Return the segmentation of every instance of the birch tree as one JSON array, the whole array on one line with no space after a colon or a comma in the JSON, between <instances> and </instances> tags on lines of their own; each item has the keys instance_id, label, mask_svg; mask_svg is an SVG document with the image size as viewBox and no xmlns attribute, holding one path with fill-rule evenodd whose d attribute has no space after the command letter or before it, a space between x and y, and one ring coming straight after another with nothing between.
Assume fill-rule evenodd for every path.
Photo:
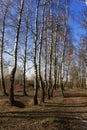
<instances>
[{"instance_id":1,"label":"birch tree","mask_svg":"<svg viewBox=\"0 0 87 130\"><path fill-rule=\"evenodd\" d=\"M58 49L57 51L58 46L58 42L59 32L58 27L58 23L59 11L58 13L59 9L59 0L55 3L57 7L56 12L57 13L55 17L54 16L53 27L54 28L53 31L54 29L53 34L54 34L53 39L53 46L54 44L53 51L53 58L52 56L53 60L53 69L54 73L53 71L54 75L54 84L52 85L51 96L53 96L54 87L56 90L57 84L57 76L58 66L57 68L58 64L57 65L58 61L58 57L57 59L58 51L57 53Z\"/></svg>"},{"instance_id":2,"label":"birch tree","mask_svg":"<svg viewBox=\"0 0 87 130\"><path fill-rule=\"evenodd\" d=\"M40 0L37 0L36 3L36 7L35 20L35 30L34 43L34 72L35 76L34 79L34 105L37 105L38 103L37 95L38 93L38 86L37 82L38 84L38 79L37 66L37 48L38 34L38 16L39 8Z\"/></svg>"},{"instance_id":3,"label":"birch tree","mask_svg":"<svg viewBox=\"0 0 87 130\"><path fill-rule=\"evenodd\" d=\"M63 81L64 77L63 73L64 71L63 70L65 57L66 46L68 46L66 44L67 40L68 26L68 10L69 12L68 7L68 0L66 0L65 3L66 7L65 5L65 18L63 14L63 24L64 28L63 37L63 50L62 55L61 68L61 72L62 70L61 75L61 86L62 94L64 97L64 88Z\"/></svg>"},{"instance_id":4,"label":"birch tree","mask_svg":"<svg viewBox=\"0 0 87 130\"><path fill-rule=\"evenodd\" d=\"M23 93L26 97L27 96L26 89L26 59L27 51L27 47L28 35L28 31L29 25L28 20L29 16L28 12L27 12L25 20L26 22L26 24L25 29L26 27L25 37L24 50L24 65L23 69L24 67L23 76L23 86L24 90L23 88Z\"/></svg>"},{"instance_id":5,"label":"birch tree","mask_svg":"<svg viewBox=\"0 0 87 130\"><path fill-rule=\"evenodd\" d=\"M58 30L58 25L56 21L56 23L55 27L56 25L55 30L54 43L54 61L53 65L54 69L53 67L54 71L54 84L52 85L51 96L53 96L54 87L56 90L57 82L57 44Z\"/></svg>"},{"instance_id":6,"label":"birch tree","mask_svg":"<svg viewBox=\"0 0 87 130\"><path fill-rule=\"evenodd\" d=\"M12 106L14 103L14 85L15 75L17 67L17 58L18 44L19 36L20 32L20 28L22 15L23 8L24 4L24 0L21 0L20 11L19 10L18 20L16 33L15 37L14 48L14 65L12 69L10 79L11 83L10 88L10 102Z\"/></svg>"},{"instance_id":7,"label":"birch tree","mask_svg":"<svg viewBox=\"0 0 87 130\"><path fill-rule=\"evenodd\" d=\"M45 15L44 19L45 23L44 28L44 35L45 41L44 39L45 44L44 47L45 45L44 54L45 52L44 61L45 59L44 68L44 76L45 90L45 94L47 95L48 82L47 81L47 57L48 57L47 53L48 49L46 48L48 48L47 41L47 23L46 10L45 11Z\"/></svg>"},{"instance_id":8,"label":"birch tree","mask_svg":"<svg viewBox=\"0 0 87 130\"><path fill-rule=\"evenodd\" d=\"M52 86L52 43L53 45L52 41L53 43L52 34L52 26L53 28L52 24L53 26L52 21L52 0L50 0L50 61L49 74L49 82L47 94L49 100L50 98L50 90Z\"/></svg>"},{"instance_id":9,"label":"birch tree","mask_svg":"<svg viewBox=\"0 0 87 130\"><path fill-rule=\"evenodd\" d=\"M7 0L5 5L4 6L6 7L3 7L3 11L2 18L3 16L2 21L2 23L1 36L2 34L1 39L1 54L0 52L1 58L1 63L0 61L1 67L1 83L3 90L3 95L7 96L8 95L6 91L5 83L4 74L4 67L3 69L4 61L3 57L4 49L5 35L6 23L6 19L8 11L9 6L9 2ZM3 3L2 2L2 4L3 4Z\"/></svg>"},{"instance_id":10,"label":"birch tree","mask_svg":"<svg viewBox=\"0 0 87 130\"><path fill-rule=\"evenodd\" d=\"M44 24L44 17L46 4L47 0L44 0L43 4L42 15L42 23L40 36L39 49L39 57L38 64L39 70L38 68L39 72L39 77L38 75L39 79L39 83L41 89L42 88L41 102L44 102L44 95L45 97L44 87L41 74L41 58L42 46L43 38Z\"/></svg>"}]
</instances>

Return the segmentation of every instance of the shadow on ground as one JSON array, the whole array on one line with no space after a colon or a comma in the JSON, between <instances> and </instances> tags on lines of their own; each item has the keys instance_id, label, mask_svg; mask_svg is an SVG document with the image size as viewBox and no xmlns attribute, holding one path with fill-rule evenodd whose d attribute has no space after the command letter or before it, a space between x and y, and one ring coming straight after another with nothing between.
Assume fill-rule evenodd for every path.
<instances>
[{"instance_id":1,"label":"shadow on ground","mask_svg":"<svg viewBox=\"0 0 87 130\"><path fill-rule=\"evenodd\" d=\"M12 105L20 108L25 108L25 104L19 101L14 101L14 105Z\"/></svg>"}]
</instances>

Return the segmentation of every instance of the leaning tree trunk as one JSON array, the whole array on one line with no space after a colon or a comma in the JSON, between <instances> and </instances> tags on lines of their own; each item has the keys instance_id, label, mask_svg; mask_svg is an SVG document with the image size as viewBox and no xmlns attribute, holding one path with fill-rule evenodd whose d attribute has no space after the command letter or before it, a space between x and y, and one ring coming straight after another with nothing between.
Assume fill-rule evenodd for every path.
<instances>
[{"instance_id":1,"label":"leaning tree trunk","mask_svg":"<svg viewBox=\"0 0 87 130\"><path fill-rule=\"evenodd\" d=\"M37 47L38 33L38 13L39 9L38 11L39 7L40 0L37 0L36 10L35 21L35 31L34 44L34 70L35 74L34 81L34 105L37 105L38 103L37 95L38 93L38 82L37 69L37 65L36 58L37 60L36 56L37 52Z\"/></svg>"},{"instance_id":2,"label":"leaning tree trunk","mask_svg":"<svg viewBox=\"0 0 87 130\"><path fill-rule=\"evenodd\" d=\"M4 11L3 18L2 28L2 32L1 45L1 82L3 89L3 95L7 95L6 96L8 95L6 91L6 89L4 77L4 71L3 73L4 69L3 71L3 63L4 65L3 61L4 63L3 58L4 45L4 41L5 27L6 16L8 9L8 3L7 3Z\"/></svg>"},{"instance_id":3,"label":"leaning tree trunk","mask_svg":"<svg viewBox=\"0 0 87 130\"><path fill-rule=\"evenodd\" d=\"M15 76L17 65L17 54L18 44L20 29L20 28L22 13L24 4L24 0L21 0L20 11L19 12L18 21L16 35L15 39L14 52L14 64L13 68L11 72L10 81L11 81L10 90L10 102L12 106L14 103L14 84Z\"/></svg>"}]
</instances>

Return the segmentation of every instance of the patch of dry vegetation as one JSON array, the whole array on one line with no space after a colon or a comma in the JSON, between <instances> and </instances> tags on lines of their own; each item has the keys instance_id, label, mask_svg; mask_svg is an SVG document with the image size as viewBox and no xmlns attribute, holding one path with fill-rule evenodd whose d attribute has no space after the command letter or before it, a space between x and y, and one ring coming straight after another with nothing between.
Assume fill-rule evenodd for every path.
<instances>
[{"instance_id":1,"label":"patch of dry vegetation","mask_svg":"<svg viewBox=\"0 0 87 130\"><path fill-rule=\"evenodd\" d=\"M47 130L87 130L87 97L83 95L85 94L85 95L87 94L87 90L76 90L78 89L70 90L65 90L65 94L69 96L65 97L64 99L61 94L61 90L57 90L54 92L54 96L50 100L46 99L45 102L46 103L41 104L40 101L40 89L39 92L38 97L39 101L39 105L35 106L33 104L33 90L31 89L29 89L29 96L27 97L22 95L22 92L16 91L15 99L16 103L15 106L11 106L9 102L9 97L6 97L0 96L0 129L3 130ZM79 97L80 92L83 96L81 98L81 96ZM74 95L75 93L75 97Z\"/></svg>"}]
</instances>

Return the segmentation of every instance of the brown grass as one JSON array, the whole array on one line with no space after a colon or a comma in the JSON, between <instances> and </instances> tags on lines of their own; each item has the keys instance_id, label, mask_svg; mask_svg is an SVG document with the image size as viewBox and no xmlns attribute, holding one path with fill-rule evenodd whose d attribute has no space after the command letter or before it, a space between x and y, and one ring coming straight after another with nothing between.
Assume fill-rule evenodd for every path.
<instances>
[{"instance_id":1,"label":"brown grass","mask_svg":"<svg viewBox=\"0 0 87 130\"><path fill-rule=\"evenodd\" d=\"M87 130L87 90L75 89L65 90L65 96L63 99L60 89L55 91L54 94L54 95L50 100L46 99L45 98L45 103L41 104L40 101L40 89L38 95L39 105L35 106L33 104L33 91L32 89L28 89L28 93L29 95L28 97L24 97L22 91L19 89L18 88L15 92L15 100L16 102L15 106L11 106L9 102L9 97L6 97L0 96L0 129L3 130Z\"/></svg>"}]
</instances>

